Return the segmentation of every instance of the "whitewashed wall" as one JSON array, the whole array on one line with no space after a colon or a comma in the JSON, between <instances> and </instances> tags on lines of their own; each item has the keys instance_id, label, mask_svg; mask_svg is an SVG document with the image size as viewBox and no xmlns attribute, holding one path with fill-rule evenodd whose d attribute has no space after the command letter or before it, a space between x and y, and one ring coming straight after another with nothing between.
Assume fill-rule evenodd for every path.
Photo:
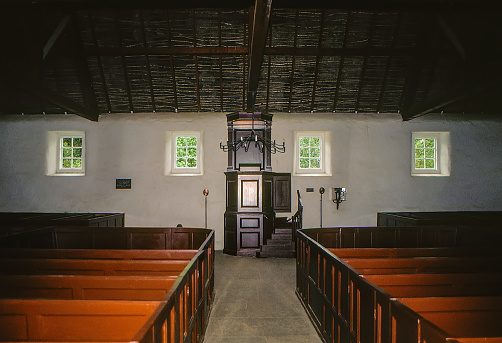
<instances>
[{"instance_id":1,"label":"whitewashed wall","mask_svg":"<svg viewBox=\"0 0 502 343\"><path fill-rule=\"evenodd\" d=\"M221 113L204 114L127 114L102 116L97 123L74 116L41 116L1 117L0 122L0 211L103 212L125 212L127 226L174 226L180 223L184 226L204 227L204 188L209 188L208 207L208 227L216 229L216 249L223 249L223 214L225 210L225 176L227 157L219 148L219 142L226 140L226 116ZM286 145L286 153L273 155L273 170L277 172L293 172L293 131L311 130L331 131L332 149L332 177L294 176L292 180L293 195L300 189L305 207L304 227L318 227L320 223L320 187L347 187L347 201L341 204L339 211L329 200L329 191L323 197L323 226L376 225L376 212L386 211L502 210L502 123L491 121L458 121L430 118L402 122L400 115L329 114L307 115L275 114L272 127L272 137L281 143L284 138ZM451 131L451 177L412 177L410 173L411 131ZM82 130L86 132L86 175L82 177L64 177L46 176L47 132L54 130ZM166 130L194 130L203 132L204 156L204 175L191 177L164 175ZM116 178L132 178L132 190L115 190ZM307 186L314 188L315 193L306 193ZM293 196L293 210L297 204Z\"/></svg>"}]
</instances>

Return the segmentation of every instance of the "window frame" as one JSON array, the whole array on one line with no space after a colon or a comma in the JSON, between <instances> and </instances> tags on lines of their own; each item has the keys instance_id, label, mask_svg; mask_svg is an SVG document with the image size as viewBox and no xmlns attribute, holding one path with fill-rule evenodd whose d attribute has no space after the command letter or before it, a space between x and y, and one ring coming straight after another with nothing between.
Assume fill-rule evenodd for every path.
<instances>
[{"instance_id":1,"label":"window frame","mask_svg":"<svg viewBox=\"0 0 502 343\"><path fill-rule=\"evenodd\" d=\"M294 135L295 137L294 169L294 175L301 176L331 176L331 149L330 132L326 131L295 131ZM320 143L320 168L300 168L300 140L305 137L319 137Z\"/></svg>"},{"instance_id":2,"label":"window frame","mask_svg":"<svg viewBox=\"0 0 502 343\"><path fill-rule=\"evenodd\" d=\"M85 131L49 131L48 134L47 167L47 171L46 175L53 176L84 176L86 168L86 144ZM63 138L82 138L81 168L62 168L63 150Z\"/></svg>"},{"instance_id":3,"label":"window frame","mask_svg":"<svg viewBox=\"0 0 502 343\"><path fill-rule=\"evenodd\" d=\"M203 155L202 132L198 131L168 131L166 138L166 156L165 175L188 176L197 176L203 174ZM197 167L177 167L177 137L196 137L197 141L196 149L197 149L196 161Z\"/></svg>"},{"instance_id":4,"label":"window frame","mask_svg":"<svg viewBox=\"0 0 502 343\"><path fill-rule=\"evenodd\" d=\"M411 145L411 176L450 176L450 132L428 131L423 132L412 132ZM435 159L435 168L416 168L415 162L416 156L415 139L429 139L431 138L435 139L436 144Z\"/></svg>"}]
</instances>

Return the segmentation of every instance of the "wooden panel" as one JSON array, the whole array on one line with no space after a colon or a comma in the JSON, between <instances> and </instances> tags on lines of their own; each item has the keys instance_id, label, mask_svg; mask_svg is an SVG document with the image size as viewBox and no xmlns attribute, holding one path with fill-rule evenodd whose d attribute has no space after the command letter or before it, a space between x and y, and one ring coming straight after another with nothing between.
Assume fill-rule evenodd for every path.
<instances>
[{"instance_id":1,"label":"wooden panel","mask_svg":"<svg viewBox=\"0 0 502 343\"><path fill-rule=\"evenodd\" d=\"M241 180L241 201L240 206L247 208L259 208L259 180Z\"/></svg>"},{"instance_id":2,"label":"wooden panel","mask_svg":"<svg viewBox=\"0 0 502 343\"><path fill-rule=\"evenodd\" d=\"M166 233L146 233L142 234L137 232L131 233L131 249L154 249L152 250L159 249L166 249Z\"/></svg>"},{"instance_id":3,"label":"wooden panel","mask_svg":"<svg viewBox=\"0 0 502 343\"><path fill-rule=\"evenodd\" d=\"M240 221L240 227L243 228L260 228L260 219L258 218L241 218Z\"/></svg>"},{"instance_id":4,"label":"wooden panel","mask_svg":"<svg viewBox=\"0 0 502 343\"><path fill-rule=\"evenodd\" d=\"M125 232L121 235L114 232L95 232L94 235L94 249L128 249L127 242L127 236Z\"/></svg>"},{"instance_id":5,"label":"wooden panel","mask_svg":"<svg viewBox=\"0 0 502 343\"><path fill-rule=\"evenodd\" d=\"M186 232L182 232L182 231L178 232L174 231L176 232L173 232L172 240L173 238L172 246L176 248L177 249L186 249L190 248L191 242L190 236L191 237L190 233Z\"/></svg>"},{"instance_id":6,"label":"wooden panel","mask_svg":"<svg viewBox=\"0 0 502 343\"><path fill-rule=\"evenodd\" d=\"M239 174L238 177L238 206L237 210L240 212L262 212L262 173L246 173L244 174Z\"/></svg>"},{"instance_id":7,"label":"wooden panel","mask_svg":"<svg viewBox=\"0 0 502 343\"><path fill-rule=\"evenodd\" d=\"M227 178L227 210L237 210L238 204L238 203L237 180L228 180Z\"/></svg>"},{"instance_id":8,"label":"wooden panel","mask_svg":"<svg viewBox=\"0 0 502 343\"><path fill-rule=\"evenodd\" d=\"M260 233L259 231L257 232L251 232L253 233L245 232L241 232L241 248L259 248L260 244Z\"/></svg>"},{"instance_id":9,"label":"wooden panel","mask_svg":"<svg viewBox=\"0 0 502 343\"><path fill-rule=\"evenodd\" d=\"M291 173L275 173L273 177L273 207L274 211L279 212L291 212Z\"/></svg>"}]
</instances>

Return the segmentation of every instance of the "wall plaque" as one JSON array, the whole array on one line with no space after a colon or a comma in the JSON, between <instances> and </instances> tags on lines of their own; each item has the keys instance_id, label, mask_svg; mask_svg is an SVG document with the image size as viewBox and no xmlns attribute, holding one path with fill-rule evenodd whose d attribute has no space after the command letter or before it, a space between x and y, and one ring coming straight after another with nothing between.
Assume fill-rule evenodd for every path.
<instances>
[{"instance_id":1,"label":"wall plaque","mask_svg":"<svg viewBox=\"0 0 502 343\"><path fill-rule=\"evenodd\" d=\"M131 189L131 179L116 179L116 189Z\"/></svg>"}]
</instances>

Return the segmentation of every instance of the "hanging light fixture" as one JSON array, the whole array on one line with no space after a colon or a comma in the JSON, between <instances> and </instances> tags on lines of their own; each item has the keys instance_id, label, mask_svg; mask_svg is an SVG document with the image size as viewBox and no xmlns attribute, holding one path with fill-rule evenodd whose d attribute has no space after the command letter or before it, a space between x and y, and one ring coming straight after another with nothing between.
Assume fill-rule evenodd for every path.
<instances>
[{"instance_id":1,"label":"hanging light fixture","mask_svg":"<svg viewBox=\"0 0 502 343\"><path fill-rule=\"evenodd\" d=\"M273 154L278 153L285 153L285 143L277 144L275 140L271 140L256 133L255 129L254 120L254 115L251 115L251 131L248 135L240 137L241 138L233 141L227 141L227 145L223 145L220 141L220 148L225 152L232 151L236 151L242 148L247 152L252 143L262 154L265 149Z\"/></svg>"}]
</instances>

